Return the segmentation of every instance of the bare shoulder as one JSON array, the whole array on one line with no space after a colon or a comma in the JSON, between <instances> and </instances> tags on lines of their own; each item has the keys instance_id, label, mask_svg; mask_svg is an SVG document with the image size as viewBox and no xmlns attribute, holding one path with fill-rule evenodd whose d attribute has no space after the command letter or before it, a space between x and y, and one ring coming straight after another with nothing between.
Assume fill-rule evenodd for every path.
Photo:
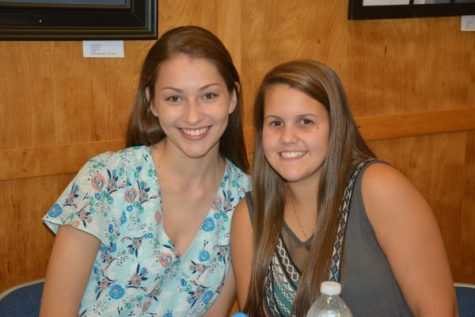
<instances>
[{"instance_id":1,"label":"bare shoulder","mask_svg":"<svg viewBox=\"0 0 475 317\"><path fill-rule=\"evenodd\" d=\"M400 236L401 232L405 232L408 238L411 234L420 235L426 229L434 234L438 229L435 217L426 199L404 174L395 168L387 164L381 163L376 163L369 166L363 175L362 184L362 191L363 201L368 218L375 230L379 242L384 245L388 238L392 237L400 241Z\"/></svg>"},{"instance_id":2,"label":"bare shoulder","mask_svg":"<svg viewBox=\"0 0 475 317\"><path fill-rule=\"evenodd\" d=\"M380 194L384 194L385 192L389 190L406 189L407 186L415 190L415 187L411 183L407 177L400 171L394 167L388 164L381 162L377 162L372 164L368 167L363 175L363 190L367 193L371 193L375 192Z\"/></svg>"},{"instance_id":3,"label":"bare shoulder","mask_svg":"<svg viewBox=\"0 0 475 317\"><path fill-rule=\"evenodd\" d=\"M425 213L431 210L422 194L402 172L395 168L385 163L375 163L368 167L363 175L362 184L362 193L365 206L370 219L376 216L402 216L406 213L415 213L413 212Z\"/></svg>"}]
</instances>

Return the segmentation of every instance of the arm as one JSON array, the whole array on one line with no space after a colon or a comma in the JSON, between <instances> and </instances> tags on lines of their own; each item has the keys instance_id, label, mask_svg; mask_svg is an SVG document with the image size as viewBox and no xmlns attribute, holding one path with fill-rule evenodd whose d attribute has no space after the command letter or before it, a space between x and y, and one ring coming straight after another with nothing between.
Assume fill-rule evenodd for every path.
<instances>
[{"instance_id":1,"label":"arm","mask_svg":"<svg viewBox=\"0 0 475 317\"><path fill-rule=\"evenodd\" d=\"M441 235L435 218L427 202L407 178L394 168L385 164L374 164L369 167L363 177L362 188L363 199L369 219L375 231L377 239L387 257L398 284L409 307L415 316L457 316L455 294L451 274Z\"/></svg>"},{"instance_id":2,"label":"arm","mask_svg":"<svg viewBox=\"0 0 475 317\"><path fill-rule=\"evenodd\" d=\"M79 306L100 244L99 240L95 237L89 234L69 226L62 226L59 230L54 243L47 270L46 278L42 298L40 313L41 317L57 317L78 316Z\"/></svg>"},{"instance_id":3,"label":"arm","mask_svg":"<svg viewBox=\"0 0 475 317\"><path fill-rule=\"evenodd\" d=\"M205 317L219 317L226 316L232 305L233 301L235 297L235 282L233 272L231 268L228 273L223 287L215 303L211 307L205 315Z\"/></svg>"},{"instance_id":4,"label":"arm","mask_svg":"<svg viewBox=\"0 0 475 317\"><path fill-rule=\"evenodd\" d=\"M243 308L246 302L248 293L248 288L250 283L252 266L252 227L246 201L244 198L237 206L232 219L231 236L231 251L234 274L236 279L238 302L241 309Z\"/></svg>"}]
</instances>

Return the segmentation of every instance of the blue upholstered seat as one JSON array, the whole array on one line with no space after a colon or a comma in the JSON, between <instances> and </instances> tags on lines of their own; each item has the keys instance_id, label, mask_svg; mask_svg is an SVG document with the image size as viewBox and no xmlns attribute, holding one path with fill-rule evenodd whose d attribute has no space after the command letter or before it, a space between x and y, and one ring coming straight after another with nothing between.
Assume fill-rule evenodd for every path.
<instances>
[{"instance_id":1,"label":"blue upholstered seat","mask_svg":"<svg viewBox=\"0 0 475 317\"><path fill-rule=\"evenodd\" d=\"M457 303L460 317L475 317L475 285L473 284L455 283L455 287L457 299Z\"/></svg>"},{"instance_id":2,"label":"blue upholstered seat","mask_svg":"<svg viewBox=\"0 0 475 317\"><path fill-rule=\"evenodd\" d=\"M18 285L7 290L0 295L0 317L37 317L39 314L39 310L44 282L44 279L40 279L35 281Z\"/></svg>"}]
</instances>

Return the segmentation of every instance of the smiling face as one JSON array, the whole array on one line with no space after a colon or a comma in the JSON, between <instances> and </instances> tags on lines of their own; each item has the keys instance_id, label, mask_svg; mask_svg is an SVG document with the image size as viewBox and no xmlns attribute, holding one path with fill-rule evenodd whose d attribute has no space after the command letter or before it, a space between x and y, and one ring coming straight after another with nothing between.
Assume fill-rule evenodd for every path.
<instances>
[{"instance_id":1,"label":"smiling face","mask_svg":"<svg viewBox=\"0 0 475 317\"><path fill-rule=\"evenodd\" d=\"M163 63L160 67L154 91L154 96L150 106L152 112L159 120L162 129L166 136L167 146L171 145L173 149L177 149L189 157L195 158L202 157L210 153L219 153L219 141L228 124L228 116L236 107L237 99L235 90L230 94L222 77L214 64L203 58L192 58L184 54L180 54Z\"/></svg>"},{"instance_id":2,"label":"smiling face","mask_svg":"<svg viewBox=\"0 0 475 317\"><path fill-rule=\"evenodd\" d=\"M318 184L322 166L325 160L328 150L330 127L328 112L323 105L308 95L285 84L274 84L267 89L264 101L264 117L262 137L263 149L267 160L274 170L289 183Z\"/></svg>"}]
</instances>

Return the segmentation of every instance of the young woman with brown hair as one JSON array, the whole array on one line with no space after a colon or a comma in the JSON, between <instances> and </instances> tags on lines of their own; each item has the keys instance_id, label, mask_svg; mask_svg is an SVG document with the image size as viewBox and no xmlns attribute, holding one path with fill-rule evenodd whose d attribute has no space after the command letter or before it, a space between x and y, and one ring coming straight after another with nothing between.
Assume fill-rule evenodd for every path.
<instances>
[{"instance_id":1,"label":"young woman with brown hair","mask_svg":"<svg viewBox=\"0 0 475 317\"><path fill-rule=\"evenodd\" d=\"M254 111L256 134L253 173L253 191L238 206L234 215L232 229L232 256L240 306L252 317L271 316L304 316L318 295L321 281L334 280L342 283L342 296L355 316L451 316L455 313L455 297L450 270L438 226L427 202L402 173L384 162L377 160L359 133L351 113L342 83L334 71L324 64L310 60L298 60L281 64L267 73L258 91Z\"/></svg>"},{"instance_id":2,"label":"young woman with brown hair","mask_svg":"<svg viewBox=\"0 0 475 317\"><path fill-rule=\"evenodd\" d=\"M95 157L85 164L44 218L45 223L57 234L48 267L41 308L41 316L224 316L233 302L235 292L233 275L230 269L230 224L235 207L249 188L249 182L240 113L240 80L230 55L219 39L209 31L197 26L185 26L166 31L151 48L143 63L137 95L127 133L127 148L116 153L105 153Z\"/></svg>"}]
</instances>

